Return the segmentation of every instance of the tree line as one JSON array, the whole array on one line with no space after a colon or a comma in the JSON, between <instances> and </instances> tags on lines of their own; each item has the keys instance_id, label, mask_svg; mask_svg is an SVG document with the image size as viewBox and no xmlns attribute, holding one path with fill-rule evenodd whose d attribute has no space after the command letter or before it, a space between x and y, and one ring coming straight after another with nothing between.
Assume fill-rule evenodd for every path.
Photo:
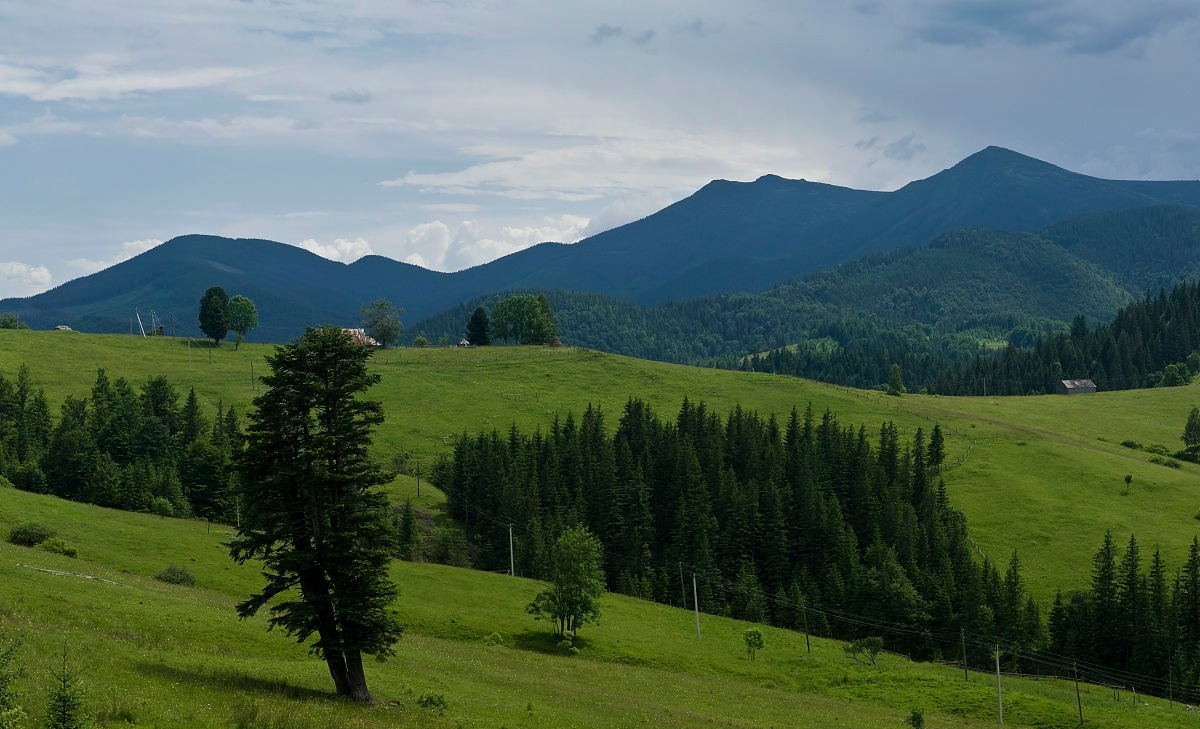
<instances>
[{"instance_id":1,"label":"tree line","mask_svg":"<svg viewBox=\"0 0 1200 729\"><path fill-rule=\"evenodd\" d=\"M493 297L490 314L486 305L482 303L474 308L460 308L445 316L432 327L421 326L417 331L442 331L439 337L442 342L461 336L473 346L485 346L500 342L527 345L546 345L555 339L558 333L555 314L545 293L532 294L518 293ZM418 339L426 341L423 334L417 334L413 341Z\"/></svg>"},{"instance_id":2,"label":"tree line","mask_svg":"<svg viewBox=\"0 0 1200 729\"><path fill-rule=\"evenodd\" d=\"M222 520L231 519L235 508L229 493L235 477L231 461L242 436L236 411L219 405L210 419L204 412L193 389L183 398L164 376L151 377L137 387L124 378L110 379L103 369L99 370L88 396L67 396L55 420L43 391L34 387L29 367L22 366L13 380L0 373L0 473L20 489L114 508Z\"/></svg>"},{"instance_id":3,"label":"tree line","mask_svg":"<svg viewBox=\"0 0 1200 729\"><path fill-rule=\"evenodd\" d=\"M514 560L517 574L542 579L552 576L551 544L568 526L585 525L603 544L605 579L610 590L676 605L691 606L691 584L682 585L684 571L697 573L699 606L703 611L799 629L806 620L816 633L846 638L868 636L870 629L826 617L836 610L916 630L889 638L889 645L919 657L957 657L958 645L939 641L934 634L949 629L999 637L1032 650L1045 640L1040 607L1027 593L1016 554L1003 572L987 559L976 560L963 515L951 506L938 474L945 458L945 442L940 426L904 442L894 424L884 423L873 439L864 428L842 425L832 413L792 412L784 424L737 407L724 418L704 405L685 400L674 418L664 421L643 401L630 399L611 434L601 409L590 406L578 421L570 416L552 423L547 432L496 431L459 438L452 456L437 465L433 478L446 492L450 512L478 547L478 566L492 571L509 569L509 523L515 529ZM971 661L981 664L988 657L972 647ZM822 607L806 615L804 605Z\"/></svg>"},{"instance_id":4,"label":"tree line","mask_svg":"<svg viewBox=\"0 0 1200 729\"><path fill-rule=\"evenodd\" d=\"M1110 533L1106 533L1099 549L1093 555L1090 586L1064 595L1060 590L1049 613L1049 652L1058 656L1111 669L1114 682L1135 687L1140 692L1183 697L1192 702L1200 693L1200 538L1194 538L1184 565L1172 572L1157 547L1147 560L1134 534L1121 550Z\"/></svg>"},{"instance_id":5,"label":"tree line","mask_svg":"<svg viewBox=\"0 0 1200 729\"><path fill-rule=\"evenodd\" d=\"M1200 283L1185 283L1134 303L1120 310L1112 321L1090 329L1082 316L1076 318L1069 333L1039 336L1031 347L1009 346L997 355L975 358L969 362L947 365L931 385L931 391L943 394L1036 394L1053 392L1057 382L1063 379L1092 379L1099 389L1114 390L1187 384L1200 368Z\"/></svg>"}]
</instances>

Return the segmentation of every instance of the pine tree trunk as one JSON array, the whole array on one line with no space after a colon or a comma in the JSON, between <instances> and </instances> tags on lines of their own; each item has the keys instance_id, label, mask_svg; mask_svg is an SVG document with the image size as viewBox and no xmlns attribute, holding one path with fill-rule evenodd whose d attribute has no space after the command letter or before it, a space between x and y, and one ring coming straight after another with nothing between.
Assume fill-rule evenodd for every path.
<instances>
[{"instance_id":1,"label":"pine tree trunk","mask_svg":"<svg viewBox=\"0 0 1200 729\"><path fill-rule=\"evenodd\" d=\"M345 658L346 675L348 680L348 691L345 695L358 701L367 702L372 702L373 699L369 691L362 663L361 654L357 651L346 651Z\"/></svg>"},{"instance_id":2,"label":"pine tree trunk","mask_svg":"<svg viewBox=\"0 0 1200 729\"><path fill-rule=\"evenodd\" d=\"M324 657L335 685L335 690L338 696L351 696L351 689L348 677L346 661L344 654L339 651L325 650Z\"/></svg>"},{"instance_id":3,"label":"pine tree trunk","mask_svg":"<svg viewBox=\"0 0 1200 729\"><path fill-rule=\"evenodd\" d=\"M301 589L306 599L313 600L319 605L317 617L317 631L321 638L321 643L328 645L340 645L339 632L336 618L332 605L329 586L326 577L317 569L310 569L300 574ZM354 693L347 665L347 656L341 650L325 649L323 654L335 685L335 690L338 696L351 697Z\"/></svg>"}]
</instances>

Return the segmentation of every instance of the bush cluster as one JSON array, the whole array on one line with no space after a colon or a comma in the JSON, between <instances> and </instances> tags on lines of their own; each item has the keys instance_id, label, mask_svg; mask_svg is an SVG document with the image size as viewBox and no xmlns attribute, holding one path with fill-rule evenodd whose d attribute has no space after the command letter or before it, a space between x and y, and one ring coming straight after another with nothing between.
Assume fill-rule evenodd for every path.
<instances>
[{"instance_id":1,"label":"bush cluster","mask_svg":"<svg viewBox=\"0 0 1200 729\"><path fill-rule=\"evenodd\" d=\"M78 554L77 549L66 541L59 537L51 537L41 542L39 547L45 551L66 556L70 558L76 558Z\"/></svg>"},{"instance_id":2,"label":"bush cluster","mask_svg":"<svg viewBox=\"0 0 1200 729\"><path fill-rule=\"evenodd\" d=\"M56 531L44 525L33 522L29 522L12 527L8 539L11 544L28 547L36 547L51 538L56 536Z\"/></svg>"},{"instance_id":3,"label":"bush cluster","mask_svg":"<svg viewBox=\"0 0 1200 729\"><path fill-rule=\"evenodd\" d=\"M155 575L155 579L169 584L187 586L194 586L196 583L196 579L190 571L185 568L171 565L165 568Z\"/></svg>"}]
</instances>

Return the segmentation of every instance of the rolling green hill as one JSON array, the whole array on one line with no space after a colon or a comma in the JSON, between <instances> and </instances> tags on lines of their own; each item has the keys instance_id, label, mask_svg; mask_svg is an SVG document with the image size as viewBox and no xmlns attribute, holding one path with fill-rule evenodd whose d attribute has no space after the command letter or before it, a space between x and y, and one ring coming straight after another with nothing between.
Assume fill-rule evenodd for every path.
<instances>
[{"instance_id":1,"label":"rolling green hill","mask_svg":"<svg viewBox=\"0 0 1200 729\"><path fill-rule=\"evenodd\" d=\"M518 424L526 430L547 426L556 414L579 413L592 402L614 416L630 395L638 395L659 411L672 412L685 395L723 412L736 405L783 415L794 406L834 410L843 423L860 423L874 431L883 420L894 420L904 436L938 421L948 432L948 469L944 474L953 503L966 513L979 548L1002 564L1018 548L1031 590L1046 601L1056 588L1079 587L1087 582L1091 556L1107 528L1120 537L1134 531L1147 550L1158 543L1173 566L1179 564L1198 525L1193 518L1200 509L1200 468L1186 463L1176 470L1150 462L1148 453L1120 446L1125 439L1174 448L1189 409L1200 402L1200 386L1105 393L1082 397L960 398L909 395L899 398L786 377L668 365L571 348L494 347L475 349L397 349L377 353L372 366L384 377L376 392L388 415L376 443L381 457L408 450L427 463L446 450L455 434ZM0 370L11 374L20 363L28 363L56 406L65 395L86 393L98 367L136 382L163 373L181 388L193 387L209 409L219 401L245 410L255 391L250 372L262 373L266 345L209 348L169 338L152 339L59 332L0 331ZM406 494L415 484L407 479L393 488ZM1133 476L1133 488L1123 496L1125 473ZM436 492L424 491L426 506L436 501Z\"/></svg>"},{"instance_id":2,"label":"rolling green hill","mask_svg":"<svg viewBox=\"0 0 1200 729\"><path fill-rule=\"evenodd\" d=\"M529 580L441 566L396 562L391 572L401 591L394 608L408 628L393 660L366 667L378 704L365 706L333 700L325 666L281 634L265 632L265 619L237 620L233 607L259 580L254 565L235 566L225 554L226 531L200 523L109 510L0 487L0 532L30 520L51 526L80 550L76 559L0 542L0 625L27 638L21 654L28 675L17 684L35 721L40 719L47 673L66 646L88 689L87 701L103 727L150 726L166 729L329 729L387 727L739 727L901 727L912 709L922 709L929 727L981 727L994 724L994 682L989 674L973 674L966 683L957 667L913 663L884 654L876 667L851 661L836 642L814 639L808 654L803 634L763 627L767 646L754 661L747 660L741 642L742 622L704 615L701 639L695 638L692 613L615 595L604 596L601 623L582 630L580 656L557 655L547 630L522 612L539 586ZM1070 727L1077 723L1074 687L1068 682L1004 678L1005 722L1015 726ZM1084 686L1083 705L1090 726L1165 727L1190 725L1190 714L1159 699L1115 702L1110 689ZM194 588L164 584L151 577L168 564L187 567L199 581ZM445 710L421 707L420 698L433 694L445 698Z\"/></svg>"}]
</instances>

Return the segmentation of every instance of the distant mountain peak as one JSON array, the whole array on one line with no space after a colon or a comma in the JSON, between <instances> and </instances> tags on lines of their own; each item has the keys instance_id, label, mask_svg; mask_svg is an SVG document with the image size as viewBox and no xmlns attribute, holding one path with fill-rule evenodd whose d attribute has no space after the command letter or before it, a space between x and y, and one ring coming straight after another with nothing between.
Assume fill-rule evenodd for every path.
<instances>
[{"instance_id":1,"label":"distant mountain peak","mask_svg":"<svg viewBox=\"0 0 1200 729\"><path fill-rule=\"evenodd\" d=\"M1047 169L1062 169L1057 166L1045 161L1026 155L1004 147L990 145L955 164L951 169L989 167L1023 167Z\"/></svg>"}]
</instances>

